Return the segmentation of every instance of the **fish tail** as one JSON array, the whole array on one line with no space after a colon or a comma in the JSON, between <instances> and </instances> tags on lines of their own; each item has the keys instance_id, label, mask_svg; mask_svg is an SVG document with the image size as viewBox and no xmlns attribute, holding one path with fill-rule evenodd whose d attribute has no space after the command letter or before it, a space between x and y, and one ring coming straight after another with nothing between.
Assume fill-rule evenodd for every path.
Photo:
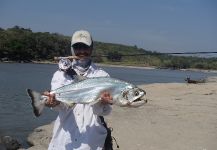
<instances>
[{"instance_id":1,"label":"fish tail","mask_svg":"<svg viewBox=\"0 0 217 150\"><path fill-rule=\"evenodd\" d=\"M40 116L43 110L45 105L45 101L42 100L42 95L38 92L34 91L30 89L27 89L27 93L31 99L32 103L31 102L35 116L38 117Z\"/></svg>"}]
</instances>

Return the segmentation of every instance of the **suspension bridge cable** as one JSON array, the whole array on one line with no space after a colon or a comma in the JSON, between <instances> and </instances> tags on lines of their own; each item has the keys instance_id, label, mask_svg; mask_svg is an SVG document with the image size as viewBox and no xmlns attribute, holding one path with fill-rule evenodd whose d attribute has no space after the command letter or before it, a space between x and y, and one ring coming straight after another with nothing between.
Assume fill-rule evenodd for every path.
<instances>
[{"instance_id":1,"label":"suspension bridge cable","mask_svg":"<svg viewBox=\"0 0 217 150\"><path fill-rule=\"evenodd\" d=\"M208 54L217 53L217 52L167 52L163 53L157 52L153 52L149 53L151 52L147 52L145 53L131 54L118 54L121 56L133 56L148 55L161 55L165 54L166 56L166 54L170 55L174 54L175 55L190 54L188 55L193 54ZM94 55L96 56L91 56L94 57L107 57L110 55Z\"/></svg>"}]
</instances>

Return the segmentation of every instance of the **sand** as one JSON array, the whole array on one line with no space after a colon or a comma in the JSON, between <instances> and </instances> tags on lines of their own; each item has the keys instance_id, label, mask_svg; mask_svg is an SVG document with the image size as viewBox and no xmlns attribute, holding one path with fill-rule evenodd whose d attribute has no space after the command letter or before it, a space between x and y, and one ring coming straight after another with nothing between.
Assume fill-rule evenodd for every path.
<instances>
[{"instance_id":1,"label":"sand","mask_svg":"<svg viewBox=\"0 0 217 150\"><path fill-rule=\"evenodd\" d=\"M140 87L144 89L147 93L148 103L140 108L121 108L114 105L111 115L107 116L106 119L108 123L113 129L112 135L116 138L121 150L217 150L217 78L212 78L206 83L197 84L175 83L165 83L141 85ZM38 128L37 130L41 129L41 132L33 132L28 139L34 143L35 147L29 148L32 150L37 149L37 146L44 145L45 150L51 135L52 125L46 125L48 126ZM39 135L41 135L41 141L37 141L35 137L38 139ZM114 150L116 146L114 143ZM40 149L44 149L41 146Z\"/></svg>"}]
</instances>

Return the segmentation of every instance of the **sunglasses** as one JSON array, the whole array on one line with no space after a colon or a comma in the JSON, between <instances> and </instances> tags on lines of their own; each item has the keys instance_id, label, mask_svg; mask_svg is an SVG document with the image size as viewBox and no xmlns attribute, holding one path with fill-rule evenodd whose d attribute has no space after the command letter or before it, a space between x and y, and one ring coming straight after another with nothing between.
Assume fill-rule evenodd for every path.
<instances>
[{"instance_id":1,"label":"sunglasses","mask_svg":"<svg viewBox=\"0 0 217 150\"><path fill-rule=\"evenodd\" d=\"M73 49L78 50L82 49L83 50L87 50L91 48L91 47L84 44L79 43L77 44L72 45Z\"/></svg>"}]
</instances>

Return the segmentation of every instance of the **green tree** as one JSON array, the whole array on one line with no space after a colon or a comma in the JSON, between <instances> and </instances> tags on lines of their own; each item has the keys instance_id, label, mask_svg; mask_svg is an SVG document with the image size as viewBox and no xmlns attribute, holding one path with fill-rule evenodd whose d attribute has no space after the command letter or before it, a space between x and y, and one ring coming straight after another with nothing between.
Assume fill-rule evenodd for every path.
<instances>
[{"instance_id":1,"label":"green tree","mask_svg":"<svg viewBox=\"0 0 217 150\"><path fill-rule=\"evenodd\" d=\"M108 60L113 61L119 61L117 62L121 61L122 56L121 53L120 53L116 51L112 52L108 52L107 56L108 54L107 58Z\"/></svg>"}]
</instances>

